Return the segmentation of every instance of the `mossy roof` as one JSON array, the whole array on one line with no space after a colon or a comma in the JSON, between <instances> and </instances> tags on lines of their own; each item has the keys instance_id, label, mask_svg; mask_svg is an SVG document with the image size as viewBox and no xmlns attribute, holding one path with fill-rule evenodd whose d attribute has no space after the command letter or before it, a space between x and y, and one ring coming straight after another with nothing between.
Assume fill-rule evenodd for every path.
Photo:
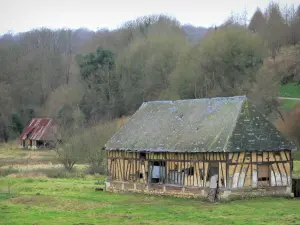
<instances>
[{"instance_id":1,"label":"mossy roof","mask_svg":"<svg viewBox=\"0 0 300 225\"><path fill-rule=\"evenodd\" d=\"M265 116L260 113L254 105L253 106L246 96L236 96L234 97L186 100L168 101L159 101L145 102L136 112L115 134L105 145L106 150L120 150L160 152L232 152L255 151L276 151L284 149L292 150L294 147L275 127Z\"/></svg>"}]
</instances>

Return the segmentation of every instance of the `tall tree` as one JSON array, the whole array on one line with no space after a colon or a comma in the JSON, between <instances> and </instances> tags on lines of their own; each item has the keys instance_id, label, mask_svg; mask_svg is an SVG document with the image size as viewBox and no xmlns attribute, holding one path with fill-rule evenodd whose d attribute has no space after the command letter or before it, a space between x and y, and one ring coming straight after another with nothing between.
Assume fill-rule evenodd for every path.
<instances>
[{"instance_id":1,"label":"tall tree","mask_svg":"<svg viewBox=\"0 0 300 225\"><path fill-rule=\"evenodd\" d=\"M271 52L272 58L275 58L281 47L287 43L287 38L286 34L288 28L284 21L284 19L281 13L280 9L279 4L272 2L268 5L267 12L266 11L267 17L267 25L266 29L267 33L266 38L267 39L269 48Z\"/></svg>"},{"instance_id":2,"label":"tall tree","mask_svg":"<svg viewBox=\"0 0 300 225\"><path fill-rule=\"evenodd\" d=\"M263 14L259 7L257 9L251 19L248 27L251 31L259 34L263 36L265 35L265 31L267 23L266 19Z\"/></svg>"},{"instance_id":3,"label":"tall tree","mask_svg":"<svg viewBox=\"0 0 300 225\"><path fill-rule=\"evenodd\" d=\"M300 147L300 122L300 106L298 103L293 109L289 111L284 113L284 120L278 119L275 124L282 133L286 135L289 139L295 143L298 148Z\"/></svg>"},{"instance_id":4,"label":"tall tree","mask_svg":"<svg viewBox=\"0 0 300 225\"><path fill-rule=\"evenodd\" d=\"M11 127L11 122L12 116L11 118L12 107L12 103L10 95L10 86L4 83L1 83L0 81L0 107L1 105L0 112L0 140L7 142L9 138L9 134Z\"/></svg>"},{"instance_id":5,"label":"tall tree","mask_svg":"<svg viewBox=\"0 0 300 225\"><path fill-rule=\"evenodd\" d=\"M117 59L117 72L122 77L120 85L121 85L126 111L134 111L144 101L154 100L159 98L166 97L163 92L169 87L169 76L174 70L181 56L187 47L187 41L180 27L176 25L176 21L166 21L168 20L155 24L148 28L147 36L146 37L134 40Z\"/></svg>"},{"instance_id":6,"label":"tall tree","mask_svg":"<svg viewBox=\"0 0 300 225\"><path fill-rule=\"evenodd\" d=\"M294 10L292 16L290 25L291 35L290 43L293 45L299 44L300 42L300 5L299 5L294 13Z\"/></svg>"},{"instance_id":7,"label":"tall tree","mask_svg":"<svg viewBox=\"0 0 300 225\"><path fill-rule=\"evenodd\" d=\"M249 82L253 82L256 73L262 65L265 54L265 47L262 38L245 28L238 26L235 27L231 26L229 27L221 28L207 36L197 47L193 47L179 66L174 74L175 85L182 98L190 98L214 96L230 96L238 94L245 94L244 85Z\"/></svg>"},{"instance_id":8,"label":"tall tree","mask_svg":"<svg viewBox=\"0 0 300 225\"><path fill-rule=\"evenodd\" d=\"M113 117L117 114L114 107L116 99L118 95L118 85L115 70L115 56L110 50L99 47L95 53L90 53L86 55L78 55L77 60L82 78L87 84L87 90L83 102L83 110L88 118L99 115L109 115Z\"/></svg>"}]
</instances>

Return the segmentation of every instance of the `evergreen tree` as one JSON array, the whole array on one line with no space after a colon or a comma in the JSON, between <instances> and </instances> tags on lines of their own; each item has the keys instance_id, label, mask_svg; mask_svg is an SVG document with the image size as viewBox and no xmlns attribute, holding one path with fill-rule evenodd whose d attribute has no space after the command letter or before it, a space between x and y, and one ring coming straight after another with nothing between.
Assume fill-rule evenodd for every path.
<instances>
[{"instance_id":1,"label":"evergreen tree","mask_svg":"<svg viewBox=\"0 0 300 225\"><path fill-rule=\"evenodd\" d=\"M251 19L248 27L251 31L259 34L263 36L265 33L265 29L267 24L266 19L263 14L259 7L257 9Z\"/></svg>"}]
</instances>

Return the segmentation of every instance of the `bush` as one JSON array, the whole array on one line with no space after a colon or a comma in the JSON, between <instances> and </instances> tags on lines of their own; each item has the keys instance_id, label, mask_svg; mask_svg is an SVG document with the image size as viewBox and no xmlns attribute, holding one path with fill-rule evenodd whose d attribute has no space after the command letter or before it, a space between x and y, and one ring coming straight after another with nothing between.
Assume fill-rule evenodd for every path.
<instances>
[{"instance_id":1,"label":"bush","mask_svg":"<svg viewBox=\"0 0 300 225\"><path fill-rule=\"evenodd\" d=\"M49 178L85 178L85 176L84 172L80 171L81 172L74 170L72 172L65 170L67 169L61 168L57 168L53 169L54 168L50 169L41 169L35 170L35 172L39 172L44 174Z\"/></svg>"},{"instance_id":2,"label":"bush","mask_svg":"<svg viewBox=\"0 0 300 225\"><path fill-rule=\"evenodd\" d=\"M12 166L8 167L10 168L0 169L0 177L3 176L1 177L7 176L14 173L18 173L19 171L19 170L12 167Z\"/></svg>"}]
</instances>

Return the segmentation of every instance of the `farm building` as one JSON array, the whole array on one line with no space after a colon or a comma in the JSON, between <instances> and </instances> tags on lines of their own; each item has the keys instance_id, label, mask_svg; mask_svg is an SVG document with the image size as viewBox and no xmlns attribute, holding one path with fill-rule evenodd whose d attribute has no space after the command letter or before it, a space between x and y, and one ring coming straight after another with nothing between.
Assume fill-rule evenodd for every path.
<instances>
[{"instance_id":1,"label":"farm building","mask_svg":"<svg viewBox=\"0 0 300 225\"><path fill-rule=\"evenodd\" d=\"M58 140L60 140L60 136L57 129L57 125L52 119L46 118L33 118L25 129L24 129L19 138L19 147L22 148L27 148L32 149L41 148L54 147Z\"/></svg>"},{"instance_id":2,"label":"farm building","mask_svg":"<svg viewBox=\"0 0 300 225\"><path fill-rule=\"evenodd\" d=\"M105 188L109 191L125 191L185 197L207 197L211 200L231 198L237 195L292 195L291 186L292 161L291 152L294 147L275 127L251 102L246 96L237 96L236 97L203 99L168 101L156 101L143 103L137 111L116 133L106 144L108 177Z\"/></svg>"}]
</instances>

